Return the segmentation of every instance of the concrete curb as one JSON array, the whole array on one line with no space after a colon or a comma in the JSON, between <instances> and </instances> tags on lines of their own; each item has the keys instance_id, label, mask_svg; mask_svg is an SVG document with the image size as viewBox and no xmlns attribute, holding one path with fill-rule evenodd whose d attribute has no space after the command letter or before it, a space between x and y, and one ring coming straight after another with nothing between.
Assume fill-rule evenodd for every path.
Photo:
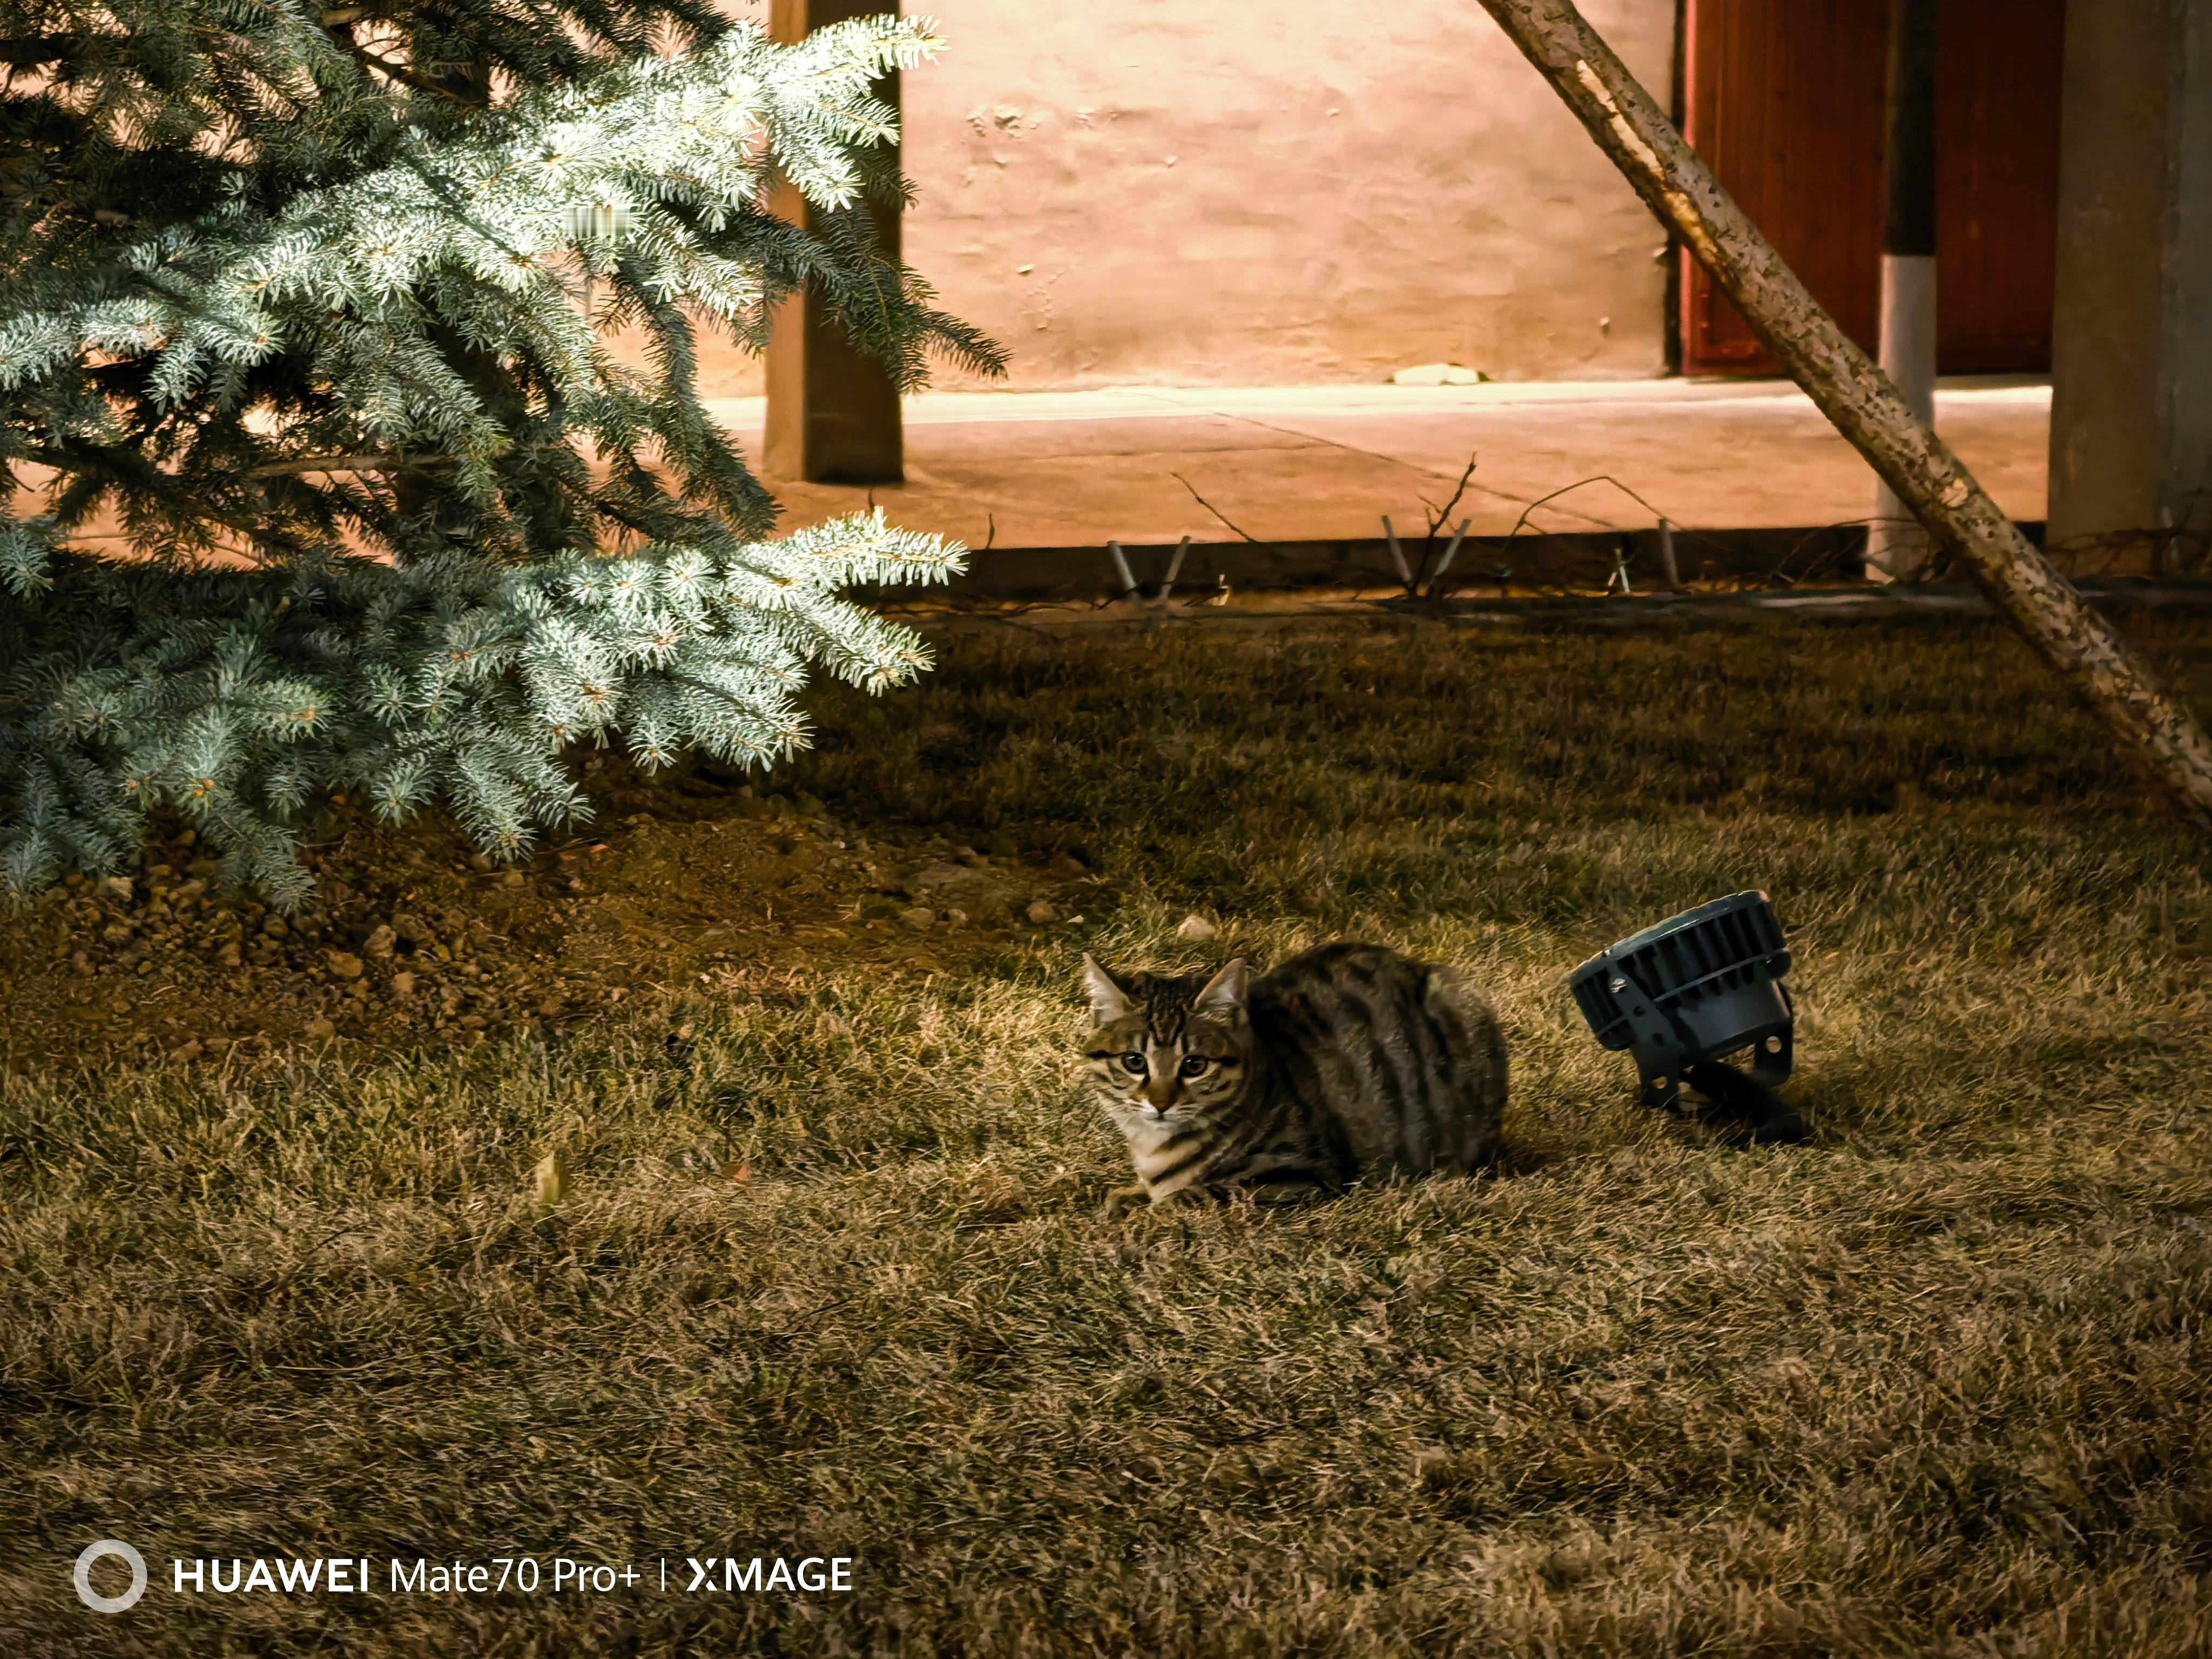
<instances>
[{"instance_id":1,"label":"concrete curb","mask_svg":"<svg viewBox=\"0 0 2212 1659\"><path fill-rule=\"evenodd\" d=\"M1887 621L1930 617L1994 617L1993 607L1977 590L1954 584L1902 589L1855 584L1793 592L1657 592L1626 598L1574 594L1478 599L1411 600L1389 589L1270 591L1216 607L1198 596L1164 611L1155 604L1127 599L1096 605L1059 603L888 607L889 613L927 630L994 623L1049 631L1063 628L1164 626L1188 621L1259 623L1332 617L1380 617L1494 625L1611 629L1747 623L1764 618L1820 623ZM2083 578L2075 586L2100 611L2139 613L2145 610L2212 612L2212 580L2184 581Z\"/></svg>"}]
</instances>

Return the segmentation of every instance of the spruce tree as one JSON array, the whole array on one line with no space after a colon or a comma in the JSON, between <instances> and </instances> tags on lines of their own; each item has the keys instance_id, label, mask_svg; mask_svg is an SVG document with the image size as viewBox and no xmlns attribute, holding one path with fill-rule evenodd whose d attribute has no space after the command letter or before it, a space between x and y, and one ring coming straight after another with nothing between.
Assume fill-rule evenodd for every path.
<instances>
[{"instance_id":1,"label":"spruce tree","mask_svg":"<svg viewBox=\"0 0 2212 1659\"><path fill-rule=\"evenodd\" d=\"M811 666L882 689L927 666L919 639L841 595L848 585L943 579L962 550L866 514L770 539L775 507L696 396L695 354L703 329L759 347L770 301L805 285L908 386L933 350L995 371L996 347L933 307L925 283L877 251L869 211L906 189L888 159L896 117L870 88L939 45L924 23L869 18L781 47L696 0L382 0L332 6L272 0L0 0L0 454L14 490L0 532L0 884L16 897L133 856L151 812L178 813L224 859L224 876L296 906L310 887L292 852L312 803L341 792L392 821L443 802L485 850L508 858L587 811L566 759L579 745L617 743L648 768L695 748L735 764L769 765L805 740L797 696ZM817 209L807 234L767 211L778 176ZM609 349L614 331L646 345L641 366Z\"/></svg>"}]
</instances>

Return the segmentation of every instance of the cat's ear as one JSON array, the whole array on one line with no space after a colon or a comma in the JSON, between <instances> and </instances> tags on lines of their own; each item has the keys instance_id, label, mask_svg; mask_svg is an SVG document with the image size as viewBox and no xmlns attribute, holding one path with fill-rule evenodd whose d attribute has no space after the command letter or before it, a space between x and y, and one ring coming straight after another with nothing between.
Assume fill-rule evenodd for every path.
<instances>
[{"instance_id":1,"label":"cat's ear","mask_svg":"<svg viewBox=\"0 0 2212 1659\"><path fill-rule=\"evenodd\" d=\"M1082 959L1084 985L1091 1000L1096 1024L1104 1026L1125 1018L1133 1012L1133 1005L1126 989L1087 952Z\"/></svg>"},{"instance_id":2,"label":"cat's ear","mask_svg":"<svg viewBox=\"0 0 2212 1659\"><path fill-rule=\"evenodd\" d=\"M1225 1018L1243 1012L1247 995L1246 963L1241 957L1228 962L1200 992L1194 1003L1194 1012Z\"/></svg>"}]
</instances>

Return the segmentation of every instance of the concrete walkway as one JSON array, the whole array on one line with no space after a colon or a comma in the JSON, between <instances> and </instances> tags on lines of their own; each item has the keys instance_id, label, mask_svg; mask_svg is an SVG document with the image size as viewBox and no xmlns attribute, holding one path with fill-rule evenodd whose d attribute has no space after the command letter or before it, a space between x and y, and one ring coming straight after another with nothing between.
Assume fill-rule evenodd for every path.
<instances>
[{"instance_id":1,"label":"concrete walkway","mask_svg":"<svg viewBox=\"0 0 2212 1659\"><path fill-rule=\"evenodd\" d=\"M793 526L866 506L872 494L896 523L955 536L972 547L1045 548L1237 539L1190 492L1194 489L1248 534L1269 542L1376 538L1385 513L1402 533L1425 527L1424 500L1443 505L1472 453L1480 463L1459 509L1478 535L1504 535L1538 497L1605 473L1650 502L1649 509L1607 483L1587 484L1533 513L1528 527L1553 533L1649 527L1656 511L1685 528L1717 531L1810 526L1863 520L1871 511L1874 475L1802 395L1785 381L1664 381L1230 389L1123 388L1073 393L925 392L907 402L908 483L874 490L772 482ZM2049 382L1995 377L1946 380L1937 392L1937 426L2008 514L2025 521L2045 516ZM753 458L760 454L764 400L747 398L708 405Z\"/></svg>"}]
</instances>

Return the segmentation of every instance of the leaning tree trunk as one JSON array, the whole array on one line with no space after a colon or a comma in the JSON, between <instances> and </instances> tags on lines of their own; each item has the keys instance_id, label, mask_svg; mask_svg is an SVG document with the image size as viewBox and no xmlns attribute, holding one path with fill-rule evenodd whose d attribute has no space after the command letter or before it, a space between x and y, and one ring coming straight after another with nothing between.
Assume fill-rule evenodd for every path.
<instances>
[{"instance_id":1,"label":"leaning tree trunk","mask_svg":"<svg viewBox=\"0 0 2212 1659\"><path fill-rule=\"evenodd\" d=\"M1680 234L1771 351L1935 538L1962 562L1983 591L2051 666L2071 683L2120 744L2192 825L2212 831L2212 742L2185 706L2163 689L2106 621L2019 532L1925 422L1917 416L1873 361L1843 333L1724 191L1641 86L1568 0L1480 0L1486 9L1552 84L1657 216Z\"/></svg>"}]
</instances>

